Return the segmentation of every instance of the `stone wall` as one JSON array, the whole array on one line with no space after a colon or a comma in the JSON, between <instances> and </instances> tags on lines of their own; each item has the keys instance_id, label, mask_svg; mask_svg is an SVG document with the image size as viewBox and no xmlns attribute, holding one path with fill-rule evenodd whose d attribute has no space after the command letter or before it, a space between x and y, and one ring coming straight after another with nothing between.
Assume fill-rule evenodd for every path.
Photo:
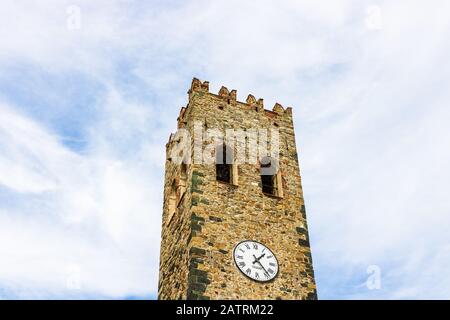
<instances>
[{"instance_id":1,"label":"stone wall","mask_svg":"<svg viewBox=\"0 0 450 320\"><path fill-rule=\"evenodd\" d=\"M161 253L159 299L316 299L316 292L304 202L292 118L292 109L276 104L271 111L264 109L262 98L257 100L250 94L245 103L236 100L236 91L222 87L217 96L209 92L208 83L194 79L189 94L189 105L181 110L178 127L185 127L193 134L195 121L201 121L204 127L225 129L278 128L280 133L280 166L283 188L283 198L262 193L259 164L238 164L237 169L238 177L236 185L216 181L215 165L189 163L187 190L181 206L170 224L166 225L168 191L172 182L179 174L179 166L166 160L165 196ZM275 254L279 263L279 274L273 281L266 283L255 282L244 276L235 266L232 253L235 244L246 239L259 241L269 247ZM168 150L176 143L171 137L167 146Z\"/></svg>"}]
</instances>

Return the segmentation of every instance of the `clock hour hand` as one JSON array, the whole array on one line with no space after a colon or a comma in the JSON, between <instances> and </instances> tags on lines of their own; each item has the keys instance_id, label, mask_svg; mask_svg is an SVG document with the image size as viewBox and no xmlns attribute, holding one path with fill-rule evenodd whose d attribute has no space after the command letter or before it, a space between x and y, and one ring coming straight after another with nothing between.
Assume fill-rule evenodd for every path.
<instances>
[{"instance_id":1,"label":"clock hour hand","mask_svg":"<svg viewBox=\"0 0 450 320\"><path fill-rule=\"evenodd\" d=\"M253 255L253 256L255 260L254 262L253 260L253 264L257 262L259 262L259 260L265 256L265 253L264 253L258 258L257 259L255 255Z\"/></svg>"}]
</instances>

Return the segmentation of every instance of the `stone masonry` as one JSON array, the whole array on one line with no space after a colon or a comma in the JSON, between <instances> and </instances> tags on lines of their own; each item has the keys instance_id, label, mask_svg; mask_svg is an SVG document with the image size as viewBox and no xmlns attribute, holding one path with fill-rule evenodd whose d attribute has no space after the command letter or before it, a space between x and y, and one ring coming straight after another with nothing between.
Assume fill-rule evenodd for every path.
<instances>
[{"instance_id":1,"label":"stone masonry","mask_svg":"<svg viewBox=\"0 0 450 320\"><path fill-rule=\"evenodd\" d=\"M283 108L278 102L271 111L264 108L262 99L257 100L250 94L245 102L236 101L236 90L229 91L223 86L217 95L209 92L209 84L194 78L189 92L189 103L181 109L178 119L178 128L186 128L194 137L194 121L200 121L205 128L217 128L223 131L227 129L278 128L280 133L279 143L280 153L279 164L283 193L282 197L262 193L259 164L244 163L236 166L237 180L231 183L216 181L215 164L197 164L192 161L183 167L170 158L171 150L179 142L172 133L166 146L164 201L158 299L317 299L305 208L295 140L291 108ZM258 241L269 247L277 257L280 271L275 279L266 283L255 282L243 275L236 266L232 257L234 245L245 239ZM176 188L177 197L174 202L172 195Z\"/></svg>"}]
</instances>

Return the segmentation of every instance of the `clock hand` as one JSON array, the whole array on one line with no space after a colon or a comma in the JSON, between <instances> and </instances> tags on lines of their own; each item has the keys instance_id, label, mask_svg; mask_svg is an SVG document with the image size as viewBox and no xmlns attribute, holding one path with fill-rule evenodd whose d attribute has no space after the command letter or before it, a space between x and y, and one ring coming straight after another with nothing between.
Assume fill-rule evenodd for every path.
<instances>
[{"instance_id":1,"label":"clock hand","mask_svg":"<svg viewBox=\"0 0 450 320\"><path fill-rule=\"evenodd\" d=\"M256 262L260 262L258 261L265 256L265 253L264 253L258 258L257 259L255 255L252 256L256 259L255 260L253 263L254 264Z\"/></svg>"},{"instance_id":2,"label":"clock hand","mask_svg":"<svg viewBox=\"0 0 450 320\"><path fill-rule=\"evenodd\" d=\"M258 258L257 259L255 255L252 256L256 259L255 260L253 263L254 264L256 262L260 265L266 274L269 274L262 264L259 260L260 259L266 254L264 254Z\"/></svg>"},{"instance_id":3,"label":"clock hand","mask_svg":"<svg viewBox=\"0 0 450 320\"><path fill-rule=\"evenodd\" d=\"M258 261L258 262L266 274L269 275L269 274L260 261Z\"/></svg>"}]
</instances>

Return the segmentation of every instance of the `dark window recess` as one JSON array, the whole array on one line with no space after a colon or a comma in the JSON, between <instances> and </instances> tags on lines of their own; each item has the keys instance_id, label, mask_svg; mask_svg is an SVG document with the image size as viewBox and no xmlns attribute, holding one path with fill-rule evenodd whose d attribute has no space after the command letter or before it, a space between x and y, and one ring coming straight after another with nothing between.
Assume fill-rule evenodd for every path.
<instances>
[{"instance_id":1,"label":"dark window recess","mask_svg":"<svg viewBox=\"0 0 450 320\"><path fill-rule=\"evenodd\" d=\"M217 164L216 167L216 179L219 181L230 183L231 181L231 174L230 165L224 164Z\"/></svg>"},{"instance_id":2,"label":"dark window recess","mask_svg":"<svg viewBox=\"0 0 450 320\"><path fill-rule=\"evenodd\" d=\"M231 183L232 164L230 159L232 159L231 154L232 156L231 151L225 144L218 146L216 149L216 180L224 182Z\"/></svg>"},{"instance_id":3,"label":"dark window recess","mask_svg":"<svg viewBox=\"0 0 450 320\"><path fill-rule=\"evenodd\" d=\"M274 181L274 176L270 175L261 175L262 187L262 191L265 193L275 195L276 193L276 189Z\"/></svg>"},{"instance_id":4,"label":"dark window recess","mask_svg":"<svg viewBox=\"0 0 450 320\"><path fill-rule=\"evenodd\" d=\"M267 174L272 171L274 171L272 167L273 163L272 159L269 157L264 157L261 162L261 175L262 191L265 193L273 195L277 195L276 174ZM269 168L272 168L272 169L266 170L264 170Z\"/></svg>"}]
</instances>

